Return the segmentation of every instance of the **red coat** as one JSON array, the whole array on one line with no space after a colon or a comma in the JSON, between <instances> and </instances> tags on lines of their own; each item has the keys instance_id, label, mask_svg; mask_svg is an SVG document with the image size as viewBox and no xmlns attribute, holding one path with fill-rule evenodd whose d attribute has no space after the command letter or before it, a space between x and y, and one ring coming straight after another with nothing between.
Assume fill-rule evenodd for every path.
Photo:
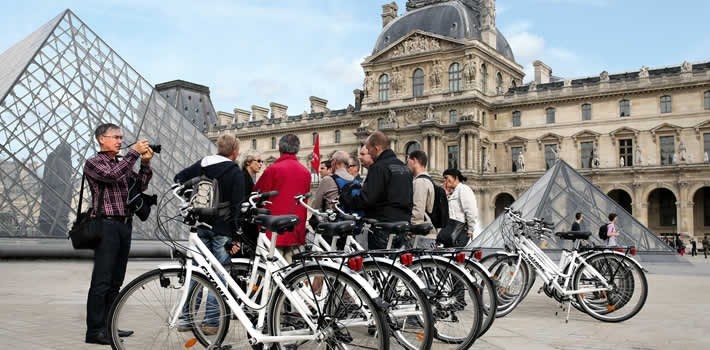
<instances>
[{"instance_id":1,"label":"red coat","mask_svg":"<svg viewBox=\"0 0 710 350\"><path fill-rule=\"evenodd\" d=\"M310 190L311 174L297 159L295 155L291 154L284 154L266 169L257 182L254 187L254 191L264 192L276 190L280 192L278 195L269 199L272 203L265 207L271 210L272 215L294 214L299 216L299 224L295 227L295 231L282 234L277 237L277 247L287 247L295 245L301 246L305 244L305 225L307 213L305 208L299 204L294 198L297 195L308 193ZM271 237L271 232L267 232L267 236Z\"/></svg>"}]
</instances>

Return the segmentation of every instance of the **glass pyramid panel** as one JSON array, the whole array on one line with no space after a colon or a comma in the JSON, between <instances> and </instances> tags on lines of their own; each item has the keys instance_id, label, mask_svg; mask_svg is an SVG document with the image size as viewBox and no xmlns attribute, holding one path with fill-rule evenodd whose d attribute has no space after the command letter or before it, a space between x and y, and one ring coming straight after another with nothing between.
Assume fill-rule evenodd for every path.
<instances>
[{"instance_id":1,"label":"glass pyramid panel","mask_svg":"<svg viewBox=\"0 0 710 350\"><path fill-rule=\"evenodd\" d=\"M599 227L608 221L607 216L612 212L618 214L618 224L621 234L619 241L620 245L635 245L639 252L660 253L673 253L673 250L664 243L653 233L583 176L578 173L564 161L559 161L510 206L514 209L521 211L523 217L530 219L534 217L541 218L555 223L554 232L568 231L571 227L576 212L584 212L585 218L582 224L582 230L592 232L591 242L597 244L602 243L597 234ZM474 239L472 245L487 248L502 248L504 244L500 231L508 229L502 213ZM570 241L559 241L553 239L548 242L547 249L557 249L567 247Z\"/></svg>"},{"instance_id":2,"label":"glass pyramid panel","mask_svg":"<svg viewBox=\"0 0 710 350\"><path fill-rule=\"evenodd\" d=\"M67 10L43 26L0 56L0 137L3 141L0 150L0 236L25 237L65 237L68 227L75 218L84 161L98 152L92 132L99 124L109 122L121 126L127 145L140 138L146 138L153 144L162 144L162 153L156 155L151 163L154 175L147 192L161 195L168 189L175 173L203 156L216 153L214 145L156 92L154 88L73 13ZM134 223L134 238L156 238L155 206L149 221ZM174 222L165 227L175 237L187 237L185 228ZM175 208L168 206L167 215L176 213ZM85 190L85 204L91 195Z\"/></svg>"}]
</instances>

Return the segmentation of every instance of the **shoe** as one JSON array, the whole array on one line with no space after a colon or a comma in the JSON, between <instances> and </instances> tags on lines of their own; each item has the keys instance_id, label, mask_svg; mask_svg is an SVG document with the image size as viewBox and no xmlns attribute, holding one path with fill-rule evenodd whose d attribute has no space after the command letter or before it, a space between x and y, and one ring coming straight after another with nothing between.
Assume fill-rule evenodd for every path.
<instances>
[{"instance_id":1,"label":"shoe","mask_svg":"<svg viewBox=\"0 0 710 350\"><path fill-rule=\"evenodd\" d=\"M85 343L95 344L106 345L111 345L110 341L105 334L106 333L101 333L91 336L87 335L85 339Z\"/></svg>"},{"instance_id":2,"label":"shoe","mask_svg":"<svg viewBox=\"0 0 710 350\"><path fill-rule=\"evenodd\" d=\"M121 337L128 337L134 334L134 331L130 330L120 330L119 328L118 332L118 336Z\"/></svg>"},{"instance_id":3,"label":"shoe","mask_svg":"<svg viewBox=\"0 0 710 350\"><path fill-rule=\"evenodd\" d=\"M210 326L203 324L201 327L202 330L205 335L213 335L217 334L218 328L219 327L214 326Z\"/></svg>"}]
</instances>

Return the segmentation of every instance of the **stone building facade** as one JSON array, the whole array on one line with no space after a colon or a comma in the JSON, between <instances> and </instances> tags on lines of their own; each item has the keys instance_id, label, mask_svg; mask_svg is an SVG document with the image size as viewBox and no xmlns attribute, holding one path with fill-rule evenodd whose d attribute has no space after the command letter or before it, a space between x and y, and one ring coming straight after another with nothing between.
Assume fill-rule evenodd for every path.
<instances>
[{"instance_id":1,"label":"stone building facade","mask_svg":"<svg viewBox=\"0 0 710 350\"><path fill-rule=\"evenodd\" d=\"M681 232L699 236L710 233L710 167L710 62L655 68L642 67L637 70L613 74L606 72L578 79L555 78L550 67L539 61L534 62L534 77L530 83L523 84L523 67L515 61L512 50L495 25L495 0L409 0L406 14L399 16L396 3L384 4L382 16L383 28L372 53L362 64L365 75L362 87L354 90L354 103L344 109L330 110L325 99L311 96L311 111L289 116L286 106L273 102L269 108L252 106L251 111L236 109L232 113L218 112L218 124L210 128L207 135L214 140L221 132L236 132L245 148L254 148L272 160L276 158L278 137L286 133L296 133L302 140L301 161L308 164L315 134L320 135L321 155L337 150L355 151L368 134L380 128L391 137L393 150L402 157L414 149L423 149L430 157L429 172L437 176L450 166L462 170L477 196L482 224L487 226L502 209L516 199L559 158L568 162L657 234Z\"/></svg>"}]
</instances>

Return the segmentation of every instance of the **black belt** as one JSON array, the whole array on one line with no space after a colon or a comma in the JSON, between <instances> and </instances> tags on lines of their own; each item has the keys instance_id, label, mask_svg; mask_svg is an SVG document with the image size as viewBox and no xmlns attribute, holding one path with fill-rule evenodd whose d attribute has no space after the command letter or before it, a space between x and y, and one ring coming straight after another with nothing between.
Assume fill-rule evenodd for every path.
<instances>
[{"instance_id":1,"label":"black belt","mask_svg":"<svg viewBox=\"0 0 710 350\"><path fill-rule=\"evenodd\" d=\"M126 224L130 224L132 221L132 216L105 216L102 218L109 220L120 222Z\"/></svg>"}]
</instances>

